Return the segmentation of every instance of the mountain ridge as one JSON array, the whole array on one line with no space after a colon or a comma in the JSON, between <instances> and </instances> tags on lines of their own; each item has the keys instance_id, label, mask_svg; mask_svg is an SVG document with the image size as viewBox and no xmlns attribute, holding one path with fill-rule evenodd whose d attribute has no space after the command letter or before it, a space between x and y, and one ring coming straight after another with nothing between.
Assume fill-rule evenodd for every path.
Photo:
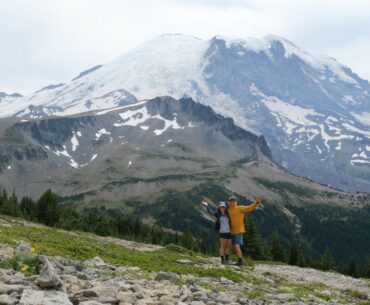
<instances>
[{"instance_id":1,"label":"mountain ridge","mask_svg":"<svg viewBox=\"0 0 370 305\"><path fill-rule=\"evenodd\" d=\"M370 112L370 86L368 81L362 79L345 66L328 56L310 53L283 38L270 35L260 39L250 38L236 39L219 36L204 40L184 35L161 35L125 53L113 61L90 72L61 87L41 92L11 103L0 104L3 116L13 115L27 119L69 115L110 108L140 100L167 95L177 98L190 97L203 104L212 106L215 111L233 119L240 126L257 134L265 136L271 148L274 159L281 165L294 173L334 187L349 191L367 191L370 186L370 135L368 131Z\"/></svg>"}]
</instances>

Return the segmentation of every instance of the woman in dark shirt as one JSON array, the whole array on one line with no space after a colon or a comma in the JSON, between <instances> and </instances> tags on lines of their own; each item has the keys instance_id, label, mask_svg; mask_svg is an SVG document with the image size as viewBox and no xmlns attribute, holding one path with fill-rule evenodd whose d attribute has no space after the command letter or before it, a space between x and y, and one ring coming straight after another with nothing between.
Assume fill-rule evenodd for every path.
<instances>
[{"instance_id":1,"label":"woman in dark shirt","mask_svg":"<svg viewBox=\"0 0 370 305\"><path fill-rule=\"evenodd\" d=\"M231 236L230 231L230 222L228 210L227 206L225 202L220 202L217 211L214 212L210 210L208 202L204 199L201 204L206 207L207 211L216 218L216 222L215 227L219 234L220 248L219 252L222 264L227 264L229 260L229 254L232 248Z\"/></svg>"}]
</instances>

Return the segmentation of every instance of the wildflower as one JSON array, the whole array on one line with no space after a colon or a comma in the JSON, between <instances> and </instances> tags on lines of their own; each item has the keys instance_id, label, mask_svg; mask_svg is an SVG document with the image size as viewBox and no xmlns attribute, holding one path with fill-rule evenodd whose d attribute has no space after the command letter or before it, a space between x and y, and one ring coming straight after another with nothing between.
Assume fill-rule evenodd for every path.
<instances>
[{"instance_id":1,"label":"wildflower","mask_svg":"<svg viewBox=\"0 0 370 305\"><path fill-rule=\"evenodd\" d=\"M32 253L35 253L36 250L34 246L33 245L30 249L31 254Z\"/></svg>"},{"instance_id":2,"label":"wildflower","mask_svg":"<svg viewBox=\"0 0 370 305\"><path fill-rule=\"evenodd\" d=\"M28 272L26 271L30 268L29 267L28 265L23 265L21 268L21 272Z\"/></svg>"}]
</instances>

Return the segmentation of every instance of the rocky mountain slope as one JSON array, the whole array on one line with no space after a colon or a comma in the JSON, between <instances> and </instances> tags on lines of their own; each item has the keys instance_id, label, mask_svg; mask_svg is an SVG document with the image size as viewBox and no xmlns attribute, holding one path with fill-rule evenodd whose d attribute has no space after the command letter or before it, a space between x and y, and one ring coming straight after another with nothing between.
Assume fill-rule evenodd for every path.
<instances>
[{"instance_id":1,"label":"rocky mountain slope","mask_svg":"<svg viewBox=\"0 0 370 305\"><path fill-rule=\"evenodd\" d=\"M241 267L221 266L216 258L205 257L178 247L161 248L114 239L105 240L89 234L56 230L26 222L1 216L0 227L3 233L0 237L0 303L10 305L57 305L144 304L210 305L215 304L250 305L271 304L279 305L328 304L368 304L370 296L369 280L350 278L339 274L283 265L257 264Z\"/></svg>"},{"instance_id":2,"label":"rocky mountain slope","mask_svg":"<svg viewBox=\"0 0 370 305\"><path fill-rule=\"evenodd\" d=\"M345 66L328 56L307 52L286 39L270 35L260 39L233 39L217 36L207 41L185 35L162 35L124 54L112 62L103 66L97 66L82 73L70 82L46 87L30 96L0 103L1 117L15 116L25 118L38 118L54 115L61 116L117 106L130 102L135 97L140 100L166 95L177 98L191 97L196 101L211 106L218 112L233 118L239 126L265 136L271 148L274 159L294 173L346 190L368 190L370 186L370 96L370 85Z\"/></svg>"}]
</instances>

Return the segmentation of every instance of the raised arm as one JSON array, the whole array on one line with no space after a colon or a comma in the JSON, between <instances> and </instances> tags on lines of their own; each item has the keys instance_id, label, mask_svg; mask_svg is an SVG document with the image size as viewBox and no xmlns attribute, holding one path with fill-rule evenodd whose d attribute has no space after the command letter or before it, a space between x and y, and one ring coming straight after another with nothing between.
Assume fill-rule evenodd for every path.
<instances>
[{"instance_id":1,"label":"raised arm","mask_svg":"<svg viewBox=\"0 0 370 305\"><path fill-rule=\"evenodd\" d=\"M217 218L217 212L212 211L209 206L208 202L206 200L202 200L201 204L205 207L208 213L212 216Z\"/></svg>"},{"instance_id":2,"label":"raised arm","mask_svg":"<svg viewBox=\"0 0 370 305\"><path fill-rule=\"evenodd\" d=\"M261 203L261 199L260 197L256 197L255 202L249 205L245 206L239 206L240 211L243 213L248 213L252 211L257 208L257 206Z\"/></svg>"}]
</instances>

